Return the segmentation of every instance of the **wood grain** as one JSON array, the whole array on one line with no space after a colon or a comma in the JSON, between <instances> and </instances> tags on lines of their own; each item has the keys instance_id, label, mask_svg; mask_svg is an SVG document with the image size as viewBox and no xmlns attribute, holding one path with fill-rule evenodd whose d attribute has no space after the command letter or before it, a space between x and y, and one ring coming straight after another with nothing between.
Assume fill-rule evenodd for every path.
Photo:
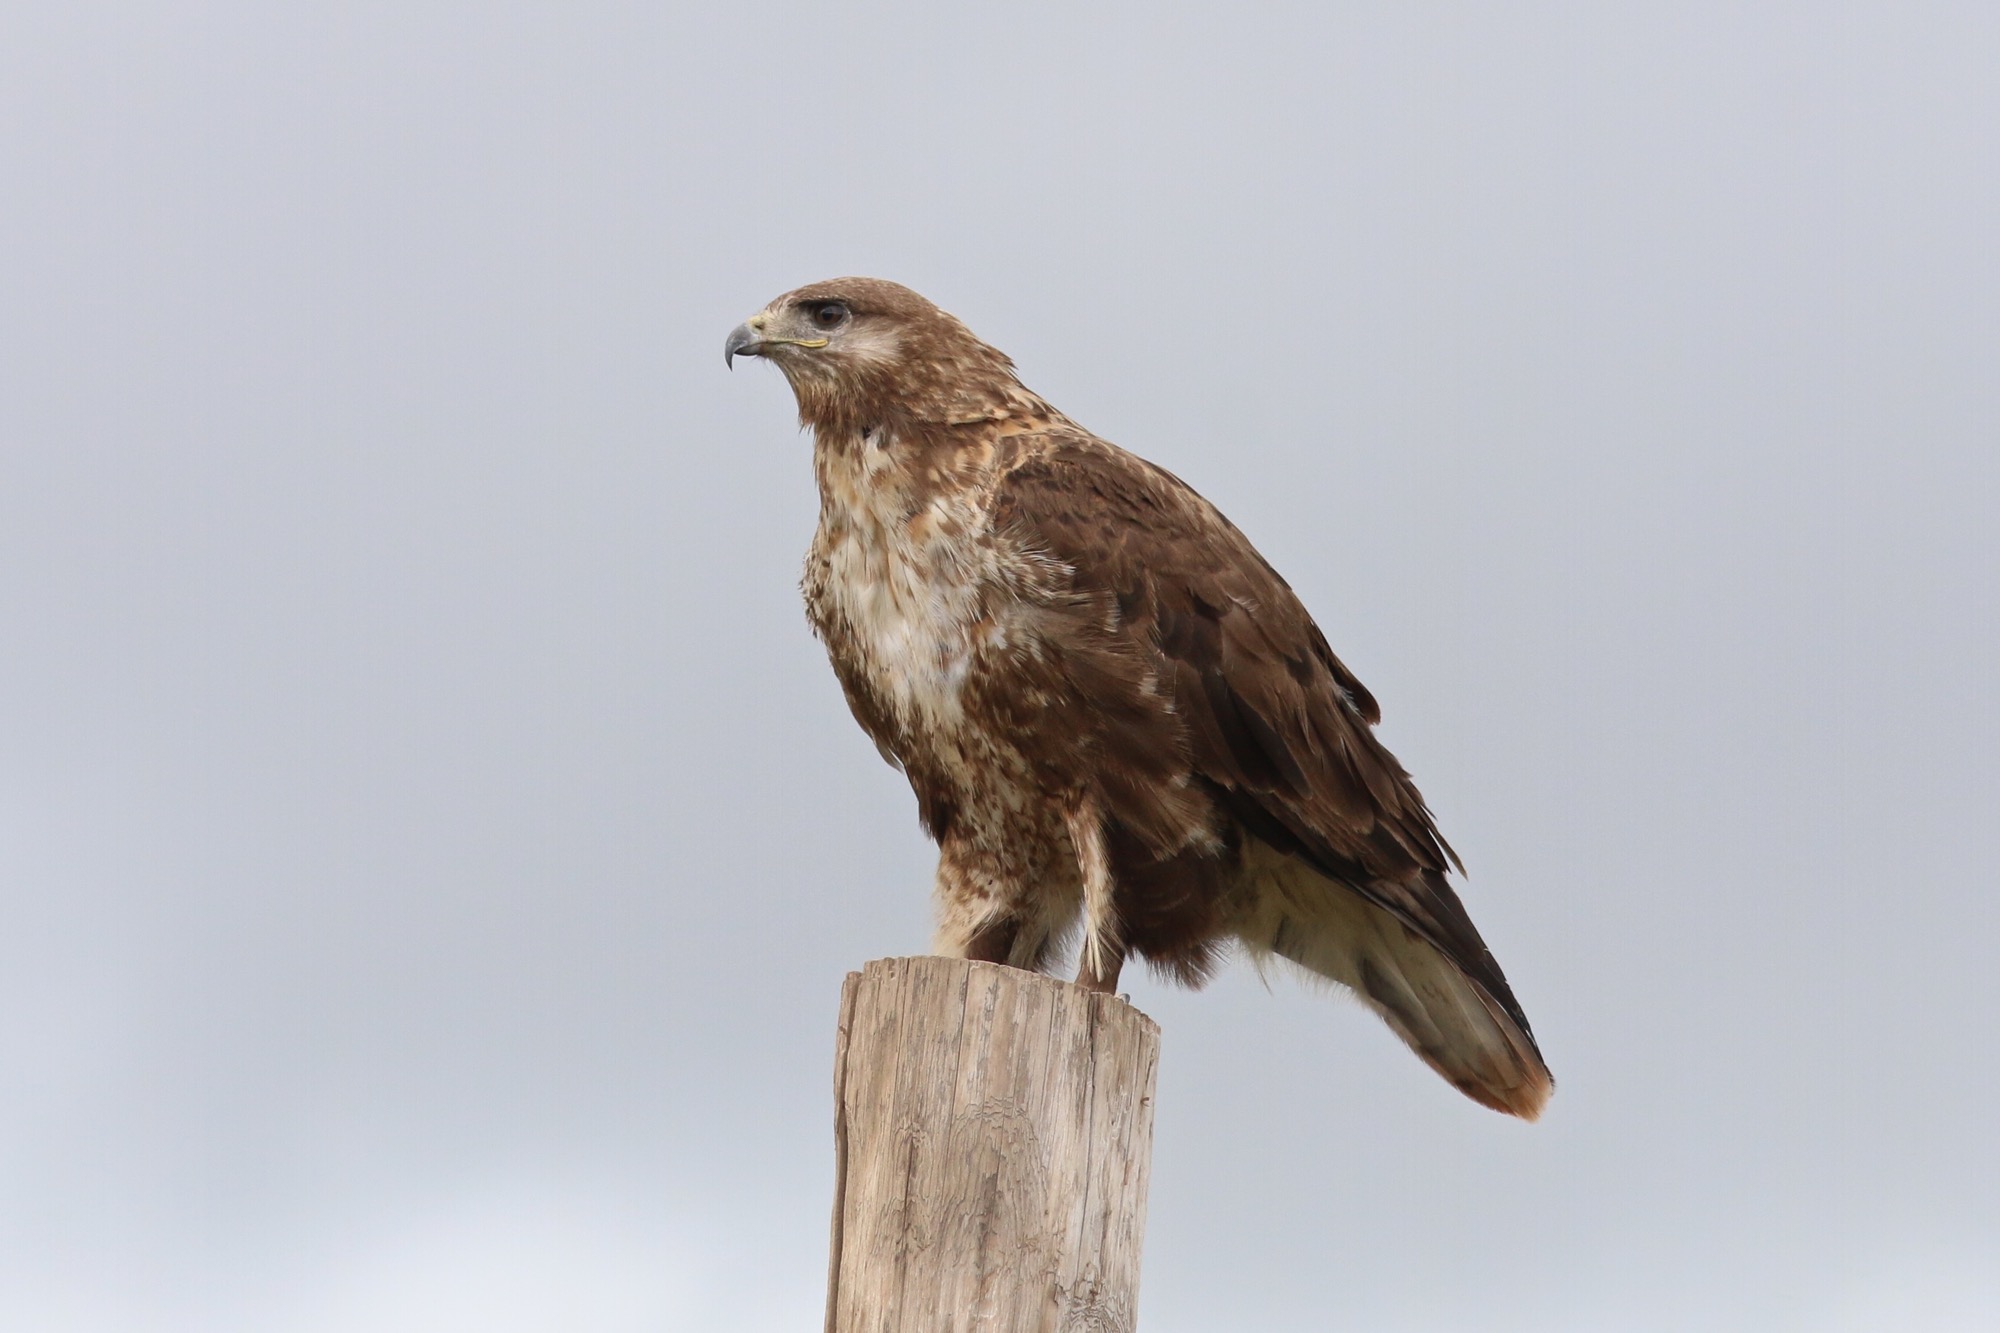
<instances>
[{"instance_id":1,"label":"wood grain","mask_svg":"<svg viewBox=\"0 0 2000 1333\"><path fill-rule=\"evenodd\" d=\"M836 1182L826 1333L1130 1333L1134 1330L1152 1129L1159 1029L1149 1018L1120 1000L1023 970L955 959L920 957L872 961L844 986L836 1056Z\"/></svg>"}]
</instances>

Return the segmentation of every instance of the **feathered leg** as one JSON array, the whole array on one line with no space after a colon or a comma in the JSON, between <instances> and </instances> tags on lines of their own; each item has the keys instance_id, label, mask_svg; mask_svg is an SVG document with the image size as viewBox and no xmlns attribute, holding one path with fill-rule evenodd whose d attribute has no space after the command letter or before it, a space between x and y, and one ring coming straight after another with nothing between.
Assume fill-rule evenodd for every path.
<instances>
[{"instance_id":1,"label":"feathered leg","mask_svg":"<svg viewBox=\"0 0 2000 1333\"><path fill-rule=\"evenodd\" d=\"M936 882L937 925L933 938L933 953L1041 971L1060 950L1069 924L1075 918L1080 891L1069 865L1035 866L1032 874L1008 874L1008 867L994 865L991 853L955 837L942 840ZM1013 889L1017 881L1033 885L1038 892L1025 896Z\"/></svg>"},{"instance_id":2,"label":"feathered leg","mask_svg":"<svg viewBox=\"0 0 2000 1333\"><path fill-rule=\"evenodd\" d=\"M1016 918L1006 917L989 921L975 930L965 945L963 957L970 960L1006 964L1010 964L1021 929L1021 922Z\"/></svg>"},{"instance_id":3,"label":"feathered leg","mask_svg":"<svg viewBox=\"0 0 2000 1333\"><path fill-rule=\"evenodd\" d=\"M1113 901L1114 886L1101 823L1094 801L1085 796L1066 816L1069 835L1076 854L1082 883L1085 914L1085 930L1076 984L1101 993L1114 993L1126 952Z\"/></svg>"}]
</instances>

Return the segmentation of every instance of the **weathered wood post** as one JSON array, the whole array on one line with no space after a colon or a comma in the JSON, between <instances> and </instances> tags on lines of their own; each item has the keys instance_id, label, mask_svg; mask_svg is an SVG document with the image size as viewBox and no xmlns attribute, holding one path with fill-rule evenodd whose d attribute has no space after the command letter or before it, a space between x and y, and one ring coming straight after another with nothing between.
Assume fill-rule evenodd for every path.
<instances>
[{"instance_id":1,"label":"weathered wood post","mask_svg":"<svg viewBox=\"0 0 2000 1333\"><path fill-rule=\"evenodd\" d=\"M1151 1145L1158 1027L1122 1000L1017 969L934 957L880 959L848 977L843 991L836 1060L836 1178L826 1333L1133 1333Z\"/></svg>"}]
</instances>

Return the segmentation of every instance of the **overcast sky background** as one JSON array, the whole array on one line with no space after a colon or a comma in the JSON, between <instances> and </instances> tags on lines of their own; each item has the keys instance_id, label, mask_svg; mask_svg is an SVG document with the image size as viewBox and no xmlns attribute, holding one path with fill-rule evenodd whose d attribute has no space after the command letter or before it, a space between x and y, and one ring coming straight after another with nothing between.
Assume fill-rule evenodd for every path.
<instances>
[{"instance_id":1,"label":"overcast sky background","mask_svg":"<svg viewBox=\"0 0 2000 1333\"><path fill-rule=\"evenodd\" d=\"M907 788L848 719L794 587L816 504L788 390L766 366L722 368L723 335L777 292L842 272L898 278L961 315L1076 420L1180 472L1247 529L1386 707L1384 729L1473 871L1465 896L1530 1012L1561 1086L1541 1125L1517 1124L1463 1100L1355 1006L1237 968L1198 996L1131 982L1165 1032L1142 1320L1146 1330L1988 1330L2000 1326L1996 1039L2000 580L2000 9L1990 4L1070 6L396 3L13 5L0 14L0 1327L32 1333L620 1333L817 1328L831 1181L831 1040L840 976L867 959L926 947L930 858Z\"/></svg>"}]
</instances>

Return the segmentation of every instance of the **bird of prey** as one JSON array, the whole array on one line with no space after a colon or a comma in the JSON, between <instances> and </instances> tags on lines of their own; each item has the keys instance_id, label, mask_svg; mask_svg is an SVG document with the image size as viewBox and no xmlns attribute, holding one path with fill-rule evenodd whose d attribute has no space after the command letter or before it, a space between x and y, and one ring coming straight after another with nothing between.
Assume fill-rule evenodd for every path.
<instances>
[{"instance_id":1,"label":"bird of prey","mask_svg":"<svg viewBox=\"0 0 2000 1333\"><path fill-rule=\"evenodd\" d=\"M1179 478L1081 428L1019 382L1011 360L919 294L886 280L850 277L815 283L778 297L727 336L725 357L762 356L784 372L812 438L821 514L801 581L808 612L858 722L914 788L922 824L938 848L936 952L1038 970L1053 964L1082 923L1078 984L1110 992L1129 953L1185 984L1200 985L1233 943L1261 959L1276 955L1352 990L1444 1078L1481 1104L1532 1120L1554 1087L1522 1009L1446 877L1458 863L1408 773L1374 735L1378 703L1335 654L1291 588L1231 522Z\"/></svg>"}]
</instances>

